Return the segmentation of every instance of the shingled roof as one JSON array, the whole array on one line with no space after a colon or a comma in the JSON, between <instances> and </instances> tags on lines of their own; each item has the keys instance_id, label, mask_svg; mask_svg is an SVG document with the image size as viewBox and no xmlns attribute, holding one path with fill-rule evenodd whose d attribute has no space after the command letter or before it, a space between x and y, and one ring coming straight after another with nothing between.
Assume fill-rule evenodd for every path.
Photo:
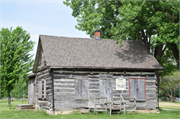
<instances>
[{"instance_id":1,"label":"shingled roof","mask_svg":"<svg viewBox=\"0 0 180 119\"><path fill-rule=\"evenodd\" d=\"M93 38L80 38L64 37L56 36L40 35L39 39L42 45L42 47L46 63L46 65L51 67L68 68L92 68L119 69L144 69L161 70L163 69L158 62L154 57L145 47L142 42L138 41L123 41L122 44L123 45L120 49L120 45L115 43L115 41L109 39L105 39L97 40Z\"/></svg>"}]
</instances>

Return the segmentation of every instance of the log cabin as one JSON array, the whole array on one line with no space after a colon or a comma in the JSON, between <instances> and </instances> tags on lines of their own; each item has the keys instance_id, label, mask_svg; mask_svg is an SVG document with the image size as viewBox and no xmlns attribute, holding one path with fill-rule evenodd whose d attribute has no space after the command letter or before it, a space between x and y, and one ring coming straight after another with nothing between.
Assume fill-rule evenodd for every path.
<instances>
[{"instance_id":1,"label":"log cabin","mask_svg":"<svg viewBox=\"0 0 180 119\"><path fill-rule=\"evenodd\" d=\"M112 40L110 39L104 39L100 38L100 31L95 31L95 38L79 38L67 37L44 35L40 35L39 38L37 51L33 68L33 73L29 77L28 103L32 104L38 108L43 108L50 114L59 114L74 111L72 110L90 109L94 109L94 97L107 96L113 103L112 108L116 108L115 103L119 101L121 95L128 104L133 102L127 98L130 97L136 97L136 110L158 110L158 99L157 84L156 71L164 70L152 54L148 50L143 43L144 42L138 41L124 40L121 47ZM118 83L119 78L125 82ZM99 108L103 107L101 104Z\"/></svg>"}]
</instances>

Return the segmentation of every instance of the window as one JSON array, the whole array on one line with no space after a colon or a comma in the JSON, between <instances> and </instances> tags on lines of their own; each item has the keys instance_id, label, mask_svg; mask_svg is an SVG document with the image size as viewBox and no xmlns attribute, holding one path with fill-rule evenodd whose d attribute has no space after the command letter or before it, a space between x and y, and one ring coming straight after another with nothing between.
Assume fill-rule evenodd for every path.
<instances>
[{"instance_id":1,"label":"window","mask_svg":"<svg viewBox=\"0 0 180 119\"><path fill-rule=\"evenodd\" d=\"M42 81L38 81L38 98L42 98Z\"/></svg>"},{"instance_id":2,"label":"window","mask_svg":"<svg viewBox=\"0 0 180 119\"><path fill-rule=\"evenodd\" d=\"M146 79L145 78L137 77L130 77L128 81L129 81L129 97L134 98L135 97L137 101L145 101L146 99Z\"/></svg>"},{"instance_id":3,"label":"window","mask_svg":"<svg viewBox=\"0 0 180 119\"><path fill-rule=\"evenodd\" d=\"M46 80L44 78L44 98L46 98Z\"/></svg>"},{"instance_id":4,"label":"window","mask_svg":"<svg viewBox=\"0 0 180 119\"><path fill-rule=\"evenodd\" d=\"M86 78L75 78L75 99L88 99L88 88L89 90L88 83L88 79Z\"/></svg>"},{"instance_id":5,"label":"window","mask_svg":"<svg viewBox=\"0 0 180 119\"><path fill-rule=\"evenodd\" d=\"M46 98L46 80L43 81L44 85L43 86L42 81L38 81L38 98L43 98L41 97ZM44 91L44 95L42 97L42 91ZM42 86L43 88L45 90L42 90Z\"/></svg>"}]
</instances>

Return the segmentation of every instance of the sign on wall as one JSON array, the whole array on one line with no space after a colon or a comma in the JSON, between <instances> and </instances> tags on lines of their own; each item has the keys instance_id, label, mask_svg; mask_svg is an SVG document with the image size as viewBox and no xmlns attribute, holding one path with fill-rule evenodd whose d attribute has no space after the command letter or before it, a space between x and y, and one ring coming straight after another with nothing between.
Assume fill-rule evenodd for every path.
<instances>
[{"instance_id":1,"label":"sign on wall","mask_svg":"<svg viewBox=\"0 0 180 119\"><path fill-rule=\"evenodd\" d=\"M117 78L119 79L116 79L116 90L126 90L126 79L121 78Z\"/></svg>"}]
</instances>

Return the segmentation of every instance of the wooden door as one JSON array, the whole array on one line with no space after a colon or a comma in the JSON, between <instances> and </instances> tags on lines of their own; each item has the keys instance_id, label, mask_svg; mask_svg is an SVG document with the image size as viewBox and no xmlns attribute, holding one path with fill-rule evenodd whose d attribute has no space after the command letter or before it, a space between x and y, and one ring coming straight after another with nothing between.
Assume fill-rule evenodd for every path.
<instances>
[{"instance_id":1,"label":"wooden door","mask_svg":"<svg viewBox=\"0 0 180 119\"><path fill-rule=\"evenodd\" d=\"M28 102L29 104L33 104L34 102L34 91L35 85L34 87L35 79L30 79L29 82L29 89L28 100L29 98Z\"/></svg>"},{"instance_id":2,"label":"wooden door","mask_svg":"<svg viewBox=\"0 0 180 119\"><path fill-rule=\"evenodd\" d=\"M113 97L112 99L112 84L111 79L100 79L99 86L99 94L100 92L99 96L102 97L106 97L106 94L108 96L111 101L112 101ZM100 103L103 103L107 100L104 99L100 99Z\"/></svg>"}]
</instances>

